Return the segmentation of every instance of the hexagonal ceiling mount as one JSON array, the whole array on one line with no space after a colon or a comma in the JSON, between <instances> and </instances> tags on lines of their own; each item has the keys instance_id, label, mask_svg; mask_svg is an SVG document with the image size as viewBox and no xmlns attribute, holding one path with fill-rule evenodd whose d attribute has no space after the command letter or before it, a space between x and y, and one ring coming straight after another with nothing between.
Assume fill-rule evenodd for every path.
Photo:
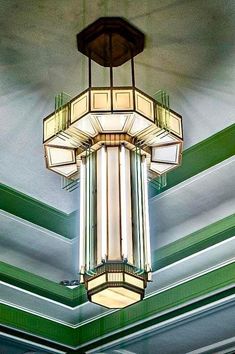
<instances>
[{"instance_id":1,"label":"hexagonal ceiling mount","mask_svg":"<svg viewBox=\"0 0 235 354\"><path fill-rule=\"evenodd\" d=\"M119 17L104 17L100 18L80 32L77 36L77 47L79 51L99 64L105 67L116 67L121 65L143 51L144 47L144 40L145 38L143 33L123 19Z\"/></svg>"}]
</instances>

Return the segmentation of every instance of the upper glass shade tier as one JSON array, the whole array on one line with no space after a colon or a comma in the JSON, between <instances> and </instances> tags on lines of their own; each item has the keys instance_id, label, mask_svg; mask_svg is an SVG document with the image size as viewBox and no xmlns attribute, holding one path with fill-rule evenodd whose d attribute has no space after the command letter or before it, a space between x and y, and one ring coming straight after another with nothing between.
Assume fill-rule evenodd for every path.
<instances>
[{"instance_id":1,"label":"upper glass shade tier","mask_svg":"<svg viewBox=\"0 0 235 354\"><path fill-rule=\"evenodd\" d=\"M112 140L112 135L121 137L120 140L129 142L129 146L139 146L149 157L148 169L160 175L176 167L180 162L181 158L183 137L182 128L182 117L178 114L163 105L139 90L132 87L110 87L108 88L92 88L83 92L44 119L43 124L43 140L45 148L46 166L50 169L66 177L70 177L77 173L79 169L79 156L89 147L96 146L97 150L103 141Z\"/></svg>"}]
</instances>

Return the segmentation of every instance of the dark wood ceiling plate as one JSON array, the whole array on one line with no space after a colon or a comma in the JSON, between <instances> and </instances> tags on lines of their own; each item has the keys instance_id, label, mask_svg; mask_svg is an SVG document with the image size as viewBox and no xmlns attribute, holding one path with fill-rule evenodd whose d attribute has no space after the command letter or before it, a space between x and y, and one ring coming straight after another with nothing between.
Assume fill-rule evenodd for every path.
<instances>
[{"instance_id":1,"label":"dark wood ceiling plate","mask_svg":"<svg viewBox=\"0 0 235 354\"><path fill-rule=\"evenodd\" d=\"M116 67L121 65L144 50L144 34L136 28L123 19L118 17L103 17L100 18L80 32L77 36L77 46L78 50L99 64L106 67L111 66Z\"/></svg>"}]
</instances>

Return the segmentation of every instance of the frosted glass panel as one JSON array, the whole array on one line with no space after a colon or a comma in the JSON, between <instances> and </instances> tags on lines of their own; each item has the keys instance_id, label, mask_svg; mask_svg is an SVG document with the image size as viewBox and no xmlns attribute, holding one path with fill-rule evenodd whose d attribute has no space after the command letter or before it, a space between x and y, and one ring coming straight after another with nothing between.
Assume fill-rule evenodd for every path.
<instances>
[{"instance_id":1,"label":"frosted glass panel","mask_svg":"<svg viewBox=\"0 0 235 354\"><path fill-rule=\"evenodd\" d=\"M181 144L174 144L172 145L168 145L156 147L152 147L152 161L155 162L178 163L179 155L180 149L179 151L180 145Z\"/></svg>"},{"instance_id":2,"label":"frosted glass panel","mask_svg":"<svg viewBox=\"0 0 235 354\"><path fill-rule=\"evenodd\" d=\"M108 203L108 260L121 260L121 252L120 245L121 241L120 236L120 204L119 187L120 189L119 180L119 147L107 147L107 158L108 166L107 164L108 177L108 181L107 185L108 189L108 193L107 197Z\"/></svg>"},{"instance_id":3,"label":"frosted glass panel","mask_svg":"<svg viewBox=\"0 0 235 354\"><path fill-rule=\"evenodd\" d=\"M71 123L72 123L79 118L88 112L88 106L89 108L88 101L88 92L87 92L71 103Z\"/></svg>"},{"instance_id":4,"label":"frosted glass panel","mask_svg":"<svg viewBox=\"0 0 235 354\"><path fill-rule=\"evenodd\" d=\"M98 122L100 127L101 127L101 131L106 132L122 132L124 131L125 123L127 122L128 116L121 114L105 114L101 115L97 115L96 118Z\"/></svg>"},{"instance_id":5,"label":"frosted glass panel","mask_svg":"<svg viewBox=\"0 0 235 354\"><path fill-rule=\"evenodd\" d=\"M113 288L109 288L91 296L91 301L96 302L104 306L111 308L120 308L125 307L132 304L133 303L140 300L141 298L140 294L136 293L122 287L117 287Z\"/></svg>"},{"instance_id":6,"label":"frosted glass panel","mask_svg":"<svg viewBox=\"0 0 235 354\"><path fill-rule=\"evenodd\" d=\"M133 123L129 131L130 134L132 135L136 135L136 134L141 132L151 126L152 124L149 120L145 118L138 115L135 115L135 117L133 121Z\"/></svg>"},{"instance_id":7,"label":"frosted glass panel","mask_svg":"<svg viewBox=\"0 0 235 354\"><path fill-rule=\"evenodd\" d=\"M168 132L164 131L162 131L162 133L155 137L149 140L148 139L148 144L151 145L162 145L177 142L180 140L176 138L176 137L172 135Z\"/></svg>"},{"instance_id":8,"label":"frosted glass panel","mask_svg":"<svg viewBox=\"0 0 235 354\"><path fill-rule=\"evenodd\" d=\"M97 131L92 124L91 121L90 115L88 115L84 117L75 122L72 126L78 129L86 134L91 135L89 136L94 136L98 133Z\"/></svg>"},{"instance_id":9,"label":"frosted glass panel","mask_svg":"<svg viewBox=\"0 0 235 354\"><path fill-rule=\"evenodd\" d=\"M94 111L98 111L98 110L102 111L102 110L106 111L111 109L111 101L110 90L92 90L91 93L91 109Z\"/></svg>"},{"instance_id":10,"label":"frosted glass panel","mask_svg":"<svg viewBox=\"0 0 235 354\"><path fill-rule=\"evenodd\" d=\"M113 90L113 107L114 109L123 110L129 110L133 109L133 91L131 90Z\"/></svg>"},{"instance_id":11,"label":"frosted glass panel","mask_svg":"<svg viewBox=\"0 0 235 354\"><path fill-rule=\"evenodd\" d=\"M170 131L171 131L180 137L182 137L182 125L181 118L178 117L171 112L170 111L169 123L169 127Z\"/></svg>"},{"instance_id":12,"label":"frosted glass panel","mask_svg":"<svg viewBox=\"0 0 235 354\"><path fill-rule=\"evenodd\" d=\"M58 148L52 147L47 146L46 148L48 160L49 167L50 166L66 164L70 164L75 162L75 153L73 149Z\"/></svg>"},{"instance_id":13,"label":"frosted glass panel","mask_svg":"<svg viewBox=\"0 0 235 354\"><path fill-rule=\"evenodd\" d=\"M55 128L55 115L54 115L49 118L45 120L44 121L44 141L48 139L54 135L56 133Z\"/></svg>"},{"instance_id":14,"label":"frosted glass panel","mask_svg":"<svg viewBox=\"0 0 235 354\"><path fill-rule=\"evenodd\" d=\"M174 168L175 166L176 165L161 163L156 163L154 162L150 164L150 169L154 171L159 174L162 174Z\"/></svg>"},{"instance_id":15,"label":"frosted glass panel","mask_svg":"<svg viewBox=\"0 0 235 354\"><path fill-rule=\"evenodd\" d=\"M140 93L139 92L135 92L136 108L137 112L138 111L145 116L152 120L154 120L153 105L153 101L148 98Z\"/></svg>"},{"instance_id":16,"label":"frosted glass panel","mask_svg":"<svg viewBox=\"0 0 235 354\"><path fill-rule=\"evenodd\" d=\"M55 167L51 168L51 170L52 170L64 176L64 177L68 177L77 172L77 165L75 164L70 164L72 165L67 165Z\"/></svg>"}]
</instances>

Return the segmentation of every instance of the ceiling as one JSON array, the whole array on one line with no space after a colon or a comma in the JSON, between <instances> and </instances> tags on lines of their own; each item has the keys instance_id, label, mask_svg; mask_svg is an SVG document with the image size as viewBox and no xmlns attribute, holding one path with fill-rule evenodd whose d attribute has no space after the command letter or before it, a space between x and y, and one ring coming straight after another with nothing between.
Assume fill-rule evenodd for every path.
<instances>
[{"instance_id":1,"label":"ceiling","mask_svg":"<svg viewBox=\"0 0 235 354\"><path fill-rule=\"evenodd\" d=\"M191 148L200 151L203 140L212 137L207 143L209 155L211 144L217 141L212 135L232 125L235 121L235 62L235 2L231 0L48 0L33 1L0 0L0 26L1 30L0 49L0 111L1 115L0 142L0 182L24 194L29 203L38 204L38 219L42 220L49 206L59 209L62 219L79 208L79 188L71 193L61 189L61 177L45 168L42 143L42 119L54 110L54 96L62 91L74 96L87 88L87 60L76 48L76 34L93 21L102 16L120 16L125 18L146 34L146 49L135 58L136 70L136 86L152 96L161 88L169 93L171 108L183 116L185 151ZM235 177L235 158L230 153L229 158L223 158L201 169L199 159L192 159L192 163L199 166L197 172L180 180L168 189L150 199L151 244L154 261L158 264L160 254L181 246L187 238L184 250L174 251L183 255L163 268L156 266L154 274L154 282L148 286L146 301L176 287L217 270L234 261L234 227L229 224L223 234L215 225L222 223L234 213L235 197L234 181ZM0 261L26 272L25 278L41 282L43 291L51 292L50 284L56 287L61 280L76 278L78 267L78 236L66 234L40 223L4 209L0 211ZM172 321L147 329L147 333L140 331L111 342L90 351L96 353L146 354L146 347L150 354L155 353L156 344L160 354L170 354L229 353L233 344L231 330L233 326L232 299L228 298L217 305L201 308L185 317L176 316ZM114 315L116 311L109 311L96 305L83 302L73 307L26 287L4 282L1 286L1 299L3 303L26 312L76 329L87 323ZM11 354L30 352L68 352L34 346L30 341L19 344L15 337L0 337L0 353ZM117 85L129 83L129 66L126 64L114 71L114 81ZM101 86L107 82L107 72L95 63L93 69L93 83ZM208 234L211 227L211 243L201 236ZM183 160L183 168L190 168L190 161ZM198 293L195 301L200 301L203 296ZM22 196L15 198L16 208L18 203ZM196 245L201 238L201 249ZM226 137L223 146L226 151Z\"/></svg>"},{"instance_id":2,"label":"ceiling","mask_svg":"<svg viewBox=\"0 0 235 354\"><path fill-rule=\"evenodd\" d=\"M235 53L234 38L235 1L207 0L163 0L136 1L121 0L117 1L99 0L46 0L34 1L0 0L1 32L0 71L1 75L0 90L1 125L0 140L0 181L24 193L66 212L70 212L77 209L77 193L68 193L60 188L60 177L45 169L42 144L42 119L54 110L54 96L62 91L74 96L87 87L86 58L76 50L76 34L85 27L100 16L123 16L146 34L146 49L136 57L136 85L151 96L160 89L166 90L170 95L171 107L183 116L185 144L187 148L221 130L234 122L234 98L235 80L234 57ZM113 78L116 83L128 84L129 67L125 64ZM102 85L105 75L101 67L95 64L93 70L94 83Z\"/></svg>"}]
</instances>

